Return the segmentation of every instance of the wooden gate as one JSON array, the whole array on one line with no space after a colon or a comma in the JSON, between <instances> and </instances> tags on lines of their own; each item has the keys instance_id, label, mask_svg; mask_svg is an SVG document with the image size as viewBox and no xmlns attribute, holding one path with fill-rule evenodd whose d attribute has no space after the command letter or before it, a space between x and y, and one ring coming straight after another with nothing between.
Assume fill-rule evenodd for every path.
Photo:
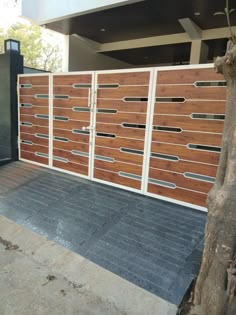
<instances>
[{"instance_id":1,"label":"wooden gate","mask_svg":"<svg viewBox=\"0 0 236 315\"><path fill-rule=\"evenodd\" d=\"M215 73L212 68L202 69L196 69L156 71L155 95L150 156L150 166L147 191L152 194L205 207L206 203L206 197L213 184L216 173L219 160L225 109L226 90L224 82L221 75Z\"/></svg>"},{"instance_id":2,"label":"wooden gate","mask_svg":"<svg viewBox=\"0 0 236 315\"><path fill-rule=\"evenodd\" d=\"M66 75L54 75L53 78L53 167L83 175L87 177L89 176L90 153L90 132L89 128L91 119L91 108L93 104L92 94L93 74L78 74L76 75L68 74Z\"/></svg>"},{"instance_id":3,"label":"wooden gate","mask_svg":"<svg viewBox=\"0 0 236 315\"><path fill-rule=\"evenodd\" d=\"M49 165L49 76L44 74L45 75L30 76L19 76L19 88L18 92L19 106L19 154L20 158L45 165Z\"/></svg>"},{"instance_id":4,"label":"wooden gate","mask_svg":"<svg viewBox=\"0 0 236 315\"><path fill-rule=\"evenodd\" d=\"M94 174L94 178L114 184L122 185L134 189L141 190L144 159L145 137L145 132L149 100L150 98L150 71L143 71L139 72L97 73L97 98L95 146Z\"/></svg>"},{"instance_id":5,"label":"wooden gate","mask_svg":"<svg viewBox=\"0 0 236 315\"><path fill-rule=\"evenodd\" d=\"M190 66L124 70L57 74L19 75L19 143L20 159L84 177L114 186L123 188L155 197L200 209L205 209L206 197L214 182L219 159L225 109L226 89L222 76L215 73L212 65Z\"/></svg>"}]
</instances>

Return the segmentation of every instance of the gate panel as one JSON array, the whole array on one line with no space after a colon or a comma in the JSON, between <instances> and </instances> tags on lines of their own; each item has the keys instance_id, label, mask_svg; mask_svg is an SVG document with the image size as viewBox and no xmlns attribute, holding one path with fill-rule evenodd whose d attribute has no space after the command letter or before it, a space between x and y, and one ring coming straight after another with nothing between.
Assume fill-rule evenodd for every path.
<instances>
[{"instance_id":1,"label":"gate panel","mask_svg":"<svg viewBox=\"0 0 236 315\"><path fill-rule=\"evenodd\" d=\"M74 172L81 175L89 176L90 148L90 132L89 128L91 119L92 95L92 83L93 79L92 74L79 74L73 75L70 74L66 75L54 75L53 78L53 166L64 170Z\"/></svg>"},{"instance_id":2,"label":"gate panel","mask_svg":"<svg viewBox=\"0 0 236 315\"><path fill-rule=\"evenodd\" d=\"M148 185L147 191L151 194L173 199L180 202L184 202L204 207L206 206L206 197L213 184L219 161L221 142L224 120L226 92L225 83L221 75L214 73L213 68L207 69L193 69L158 71L157 76L155 100L153 120Z\"/></svg>"},{"instance_id":3,"label":"gate panel","mask_svg":"<svg viewBox=\"0 0 236 315\"><path fill-rule=\"evenodd\" d=\"M96 121L95 144L94 167L94 178L98 180L105 181L111 184L117 184L137 190L141 190L142 186L143 163L145 140L145 132L147 116L148 100L150 96L150 71L130 72L101 73L97 74L97 100Z\"/></svg>"},{"instance_id":4,"label":"gate panel","mask_svg":"<svg viewBox=\"0 0 236 315\"><path fill-rule=\"evenodd\" d=\"M28 76L20 76L18 89L19 95L19 152L20 158L47 165L49 164L49 75L34 76L30 75Z\"/></svg>"}]
</instances>

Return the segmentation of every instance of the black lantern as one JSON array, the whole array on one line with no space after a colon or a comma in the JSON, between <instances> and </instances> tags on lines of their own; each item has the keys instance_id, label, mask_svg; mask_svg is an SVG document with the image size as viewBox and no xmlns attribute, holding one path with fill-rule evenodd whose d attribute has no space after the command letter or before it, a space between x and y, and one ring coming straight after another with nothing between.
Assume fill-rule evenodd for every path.
<instances>
[{"instance_id":1,"label":"black lantern","mask_svg":"<svg viewBox=\"0 0 236 315\"><path fill-rule=\"evenodd\" d=\"M13 53L20 54L20 42L16 40L10 39L8 39L4 41L4 45L5 53Z\"/></svg>"}]
</instances>

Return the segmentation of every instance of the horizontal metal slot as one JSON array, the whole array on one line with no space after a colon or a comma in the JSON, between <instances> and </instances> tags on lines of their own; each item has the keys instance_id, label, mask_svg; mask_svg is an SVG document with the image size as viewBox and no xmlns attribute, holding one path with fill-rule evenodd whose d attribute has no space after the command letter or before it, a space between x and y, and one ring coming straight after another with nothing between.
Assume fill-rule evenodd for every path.
<instances>
[{"instance_id":1,"label":"horizontal metal slot","mask_svg":"<svg viewBox=\"0 0 236 315\"><path fill-rule=\"evenodd\" d=\"M88 135L91 133L88 131L80 130L74 129L73 128L72 133L79 134Z\"/></svg>"},{"instance_id":2,"label":"horizontal metal slot","mask_svg":"<svg viewBox=\"0 0 236 315\"><path fill-rule=\"evenodd\" d=\"M127 102L148 102L148 97L124 97L123 100Z\"/></svg>"},{"instance_id":3,"label":"horizontal metal slot","mask_svg":"<svg viewBox=\"0 0 236 315\"><path fill-rule=\"evenodd\" d=\"M98 132L97 131L96 136L101 137L116 138L116 135L114 134L102 133Z\"/></svg>"},{"instance_id":4,"label":"horizontal metal slot","mask_svg":"<svg viewBox=\"0 0 236 315\"><path fill-rule=\"evenodd\" d=\"M113 109L97 109L97 113L117 113L117 110Z\"/></svg>"},{"instance_id":5,"label":"horizontal metal slot","mask_svg":"<svg viewBox=\"0 0 236 315\"><path fill-rule=\"evenodd\" d=\"M69 96L67 95L54 95L54 99L61 99L66 100L64 99L69 99Z\"/></svg>"},{"instance_id":6,"label":"horizontal metal slot","mask_svg":"<svg viewBox=\"0 0 236 315\"><path fill-rule=\"evenodd\" d=\"M29 122L21 122L21 125L26 126L32 126L33 124Z\"/></svg>"},{"instance_id":7,"label":"horizontal metal slot","mask_svg":"<svg viewBox=\"0 0 236 315\"><path fill-rule=\"evenodd\" d=\"M78 107L73 107L72 110L76 112L90 112L90 108Z\"/></svg>"},{"instance_id":8,"label":"horizontal metal slot","mask_svg":"<svg viewBox=\"0 0 236 315\"><path fill-rule=\"evenodd\" d=\"M68 121L70 119L68 117L60 116L54 116L54 120L64 121Z\"/></svg>"},{"instance_id":9,"label":"horizontal metal slot","mask_svg":"<svg viewBox=\"0 0 236 315\"><path fill-rule=\"evenodd\" d=\"M191 118L194 119L198 119L213 120L223 120L225 119L225 115L213 114L203 114L193 113L192 115L191 113Z\"/></svg>"},{"instance_id":10,"label":"horizontal metal slot","mask_svg":"<svg viewBox=\"0 0 236 315\"><path fill-rule=\"evenodd\" d=\"M100 89L104 88L105 89L115 88L119 88L119 84L99 84L98 87Z\"/></svg>"},{"instance_id":11,"label":"horizontal metal slot","mask_svg":"<svg viewBox=\"0 0 236 315\"><path fill-rule=\"evenodd\" d=\"M35 152L35 155L38 156L46 158L48 158L48 154L43 153L39 152Z\"/></svg>"},{"instance_id":12,"label":"horizontal metal slot","mask_svg":"<svg viewBox=\"0 0 236 315\"><path fill-rule=\"evenodd\" d=\"M184 103L185 101L185 97L157 97L156 100L156 102L162 102L166 103L164 102L171 103L169 102Z\"/></svg>"},{"instance_id":13,"label":"horizontal metal slot","mask_svg":"<svg viewBox=\"0 0 236 315\"><path fill-rule=\"evenodd\" d=\"M115 161L115 159L113 158L108 157L99 155L95 155L95 159L108 162L114 163Z\"/></svg>"},{"instance_id":14,"label":"horizontal metal slot","mask_svg":"<svg viewBox=\"0 0 236 315\"><path fill-rule=\"evenodd\" d=\"M67 142L70 140L67 138L54 136L54 140L63 142Z\"/></svg>"},{"instance_id":15,"label":"horizontal metal slot","mask_svg":"<svg viewBox=\"0 0 236 315\"><path fill-rule=\"evenodd\" d=\"M143 177L135 174L133 174L120 171L119 173L118 171L119 176L125 177L137 180L141 180L142 178Z\"/></svg>"},{"instance_id":16,"label":"horizontal metal slot","mask_svg":"<svg viewBox=\"0 0 236 315\"><path fill-rule=\"evenodd\" d=\"M23 103L19 105L21 106L19 107L32 108L32 104L28 103Z\"/></svg>"},{"instance_id":17,"label":"horizontal metal slot","mask_svg":"<svg viewBox=\"0 0 236 315\"><path fill-rule=\"evenodd\" d=\"M66 158L55 156L53 156L53 160L59 161L64 163L68 163L70 161Z\"/></svg>"},{"instance_id":18,"label":"horizontal metal slot","mask_svg":"<svg viewBox=\"0 0 236 315\"><path fill-rule=\"evenodd\" d=\"M34 143L32 141L26 140L21 140L21 143L29 145L32 145Z\"/></svg>"},{"instance_id":19,"label":"horizontal metal slot","mask_svg":"<svg viewBox=\"0 0 236 315\"><path fill-rule=\"evenodd\" d=\"M127 153L136 154L142 155L145 153L141 150L137 150L126 148L120 148L120 151L123 152Z\"/></svg>"},{"instance_id":20,"label":"horizontal metal slot","mask_svg":"<svg viewBox=\"0 0 236 315\"><path fill-rule=\"evenodd\" d=\"M50 117L48 115L40 114L36 114L34 115L36 118L43 119L47 119Z\"/></svg>"},{"instance_id":21,"label":"horizontal metal slot","mask_svg":"<svg viewBox=\"0 0 236 315\"><path fill-rule=\"evenodd\" d=\"M84 157L88 157L89 155L89 153L84 152L76 150L72 150L71 153L75 155L83 156Z\"/></svg>"},{"instance_id":22,"label":"horizontal metal slot","mask_svg":"<svg viewBox=\"0 0 236 315\"><path fill-rule=\"evenodd\" d=\"M91 88L91 84L73 84L73 87L76 88Z\"/></svg>"},{"instance_id":23,"label":"horizontal metal slot","mask_svg":"<svg viewBox=\"0 0 236 315\"><path fill-rule=\"evenodd\" d=\"M37 133L34 135L39 138L43 138L48 139L49 137L49 136L45 134L41 134Z\"/></svg>"},{"instance_id":24,"label":"horizontal metal slot","mask_svg":"<svg viewBox=\"0 0 236 315\"><path fill-rule=\"evenodd\" d=\"M35 98L45 99L48 99L50 97L46 94L37 94L36 93Z\"/></svg>"},{"instance_id":25,"label":"horizontal metal slot","mask_svg":"<svg viewBox=\"0 0 236 315\"><path fill-rule=\"evenodd\" d=\"M122 123L122 126L128 128L134 128L145 129L146 127L147 126L143 124L139 124L127 123Z\"/></svg>"},{"instance_id":26,"label":"horizontal metal slot","mask_svg":"<svg viewBox=\"0 0 236 315\"><path fill-rule=\"evenodd\" d=\"M175 187L177 186L173 183L160 180L151 178L149 178L148 182L156 185L165 187L173 189L177 188Z\"/></svg>"},{"instance_id":27,"label":"horizontal metal slot","mask_svg":"<svg viewBox=\"0 0 236 315\"><path fill-rule=\"evenodd\" d=\"M172 127L158 126L157 126L153 126L153 130L164 131L179 133L183 131L182 130L181 128Z\"/></svg>"},{"instance_id":28,"label":"horizontal metal slot","mask_svg":"<svg viewBox=\"0 0 236 315\"><path fill-rule=\"evenodd\" d=\"M193 84L197 87L210 87L227 86L227 82L225 81L197 81Z\"/></svg>"},{"instance_id":29,"label":"horizontal metal slot","mask_svg":"<svg viewBox=\"0 0 236 315\"><path fill-rule=\"evenodd\" d=\"M221 152L221 148L219 147L209 146L203 145L193 144L189 144L186 146L190 149L202 150L215 152L219 152L219 153Z\"/></svg>"},{"instance_id":30,"label":"horizontal metal slot","mask_svg":"<svg viewBox=\"0 0 236 315\"><path fill-rule=\"evenodd\" d=\"M20 87L23 88L32 88L32 84L21 84Z\"/></svg>"},{"instance_id":31,"label":"horizontal metal slot","mask_svg":"<svg viewBox=\"0 0 236 315\"><path fill-rule=\"evenodd\" d=\"M213 177L202 175L194 173L189 172L185 172L184 175L187 178L203 181L207 181L208 182L213 183L215 182L215 178Z\"/></svg>"},{"instance_id":32,"label":"horizontal metal slot","mask_svg":"<svg viewBox=\"0 0 236 315\"><path fill-rule=\"evenodd\" d=\"M156 158L167 160L174 161L178 161L179 159L179 157L177 156L172 155L168 155L164 154L151 152L151 157Z\"/></svg>"}]
</instances>

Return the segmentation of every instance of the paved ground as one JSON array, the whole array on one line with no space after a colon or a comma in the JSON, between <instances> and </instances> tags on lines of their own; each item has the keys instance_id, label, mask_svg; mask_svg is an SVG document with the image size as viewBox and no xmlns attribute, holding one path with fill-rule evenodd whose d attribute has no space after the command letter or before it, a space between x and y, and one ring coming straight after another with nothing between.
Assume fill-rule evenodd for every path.
<instances>
[{"instance_id":1,"label":"paved ground","mask_svg":"<svg viewBox=\"0 0 236 315\"><path fill-rule=\"evenodd\" d=\"M140 288L104 269L71 251L28 230L0 215L0 315L7 315L120 315L176 315L176 306Z\"/></svg>"},{"instance_id":2,"label":"paved ground","mask_svg":"<svg viewBox=\"0 0 236 315\"><path fill-rule=\"evenodd\" d=\"M84 289L82 285L68 281L63 275L53 272L46 267L36 262L20 252L13 250L6 250L0 244L0 279L1 283L0 288L0 315L44 315L49 314L54 315L79 314L84 315L88 314L101 315L124 315L124 312L120 311L113 305L100 299ZM50 275L53 280L48 281Z\"/></svg>"},{"instance_id":3,"label":"paved ground","mask_svg":"<svg viewBox=\"0 0 236 315\"><path fill-rule=\"evenodd\" d=\"M0 167L1 184L0 189L0 213L20 224L80 254L99 265L170 302L175 304L179 304L194 275L198 272L202 249L202 241L205 218L204 213L103 185L45 169L21 162L17 162Z\"/></svg>"}]
</instances>

